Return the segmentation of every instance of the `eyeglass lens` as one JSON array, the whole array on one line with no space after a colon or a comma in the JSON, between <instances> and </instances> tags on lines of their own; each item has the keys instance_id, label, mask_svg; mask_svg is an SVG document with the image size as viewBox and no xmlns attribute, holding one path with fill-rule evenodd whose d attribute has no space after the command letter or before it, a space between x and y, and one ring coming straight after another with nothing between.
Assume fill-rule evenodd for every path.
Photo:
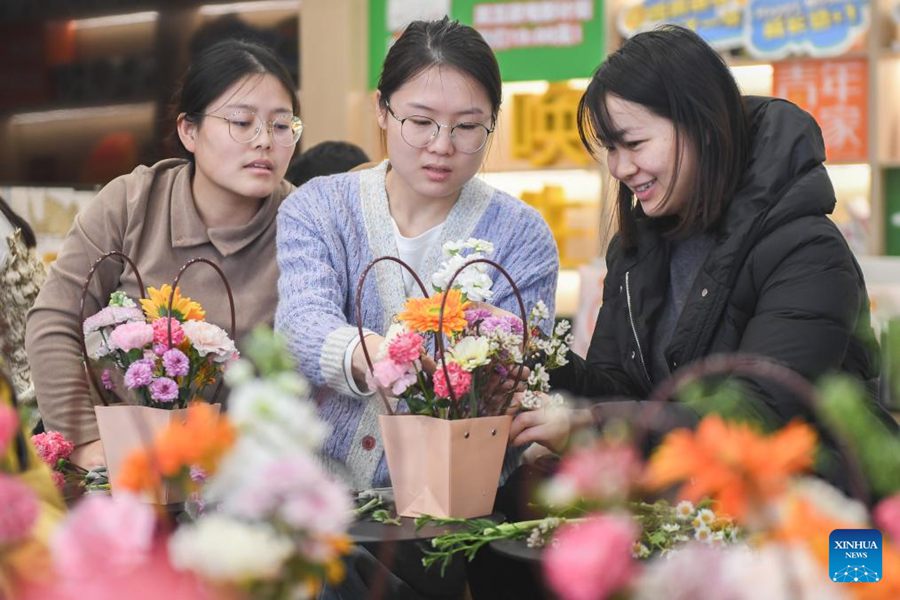
<instances>
[{"instance_id":1,"label":"eyeglass lens","mask_svg":"<svg viewBox=\"0 0 900 600\"><path fill-rule=\"evenodd\" d=\"M401 135L406 142L412 146L420 148L428 146L439 133L441 126L431 118L422 116L412 116L402 120ZM480 123L473 123L463 122L453 126L451 130L451 137L455 148L464 153L475 153L482 149L486 142L490 131Z\"/></svg>"},{"instance_id":2,"label":"eyeglass lens","mask_svg":"<svg viewBox=\"0 0 900 600\"><path fill-rule=\"evenodd\" d=\"M245 143L256 139L266 125L259 116L250 111L236 111L228 117L229 131L232 138L239 143ZM292 146L300 139L303 126L299 118L289 114L276 116L271 122L271 130L274 142L283 146Z\"/></svg>"}]
</instances>

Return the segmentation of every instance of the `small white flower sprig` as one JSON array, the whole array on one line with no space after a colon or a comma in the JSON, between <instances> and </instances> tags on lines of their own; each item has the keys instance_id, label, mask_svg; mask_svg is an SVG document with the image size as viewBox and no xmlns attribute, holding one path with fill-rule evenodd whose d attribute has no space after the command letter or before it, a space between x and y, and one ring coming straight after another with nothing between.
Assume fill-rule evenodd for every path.
<instances>
[{"instance_id":1,"label":"small white flower sprig","mask_svg":"<svg viewBox=\"0 0 900 600\"><path fill-rule=\"evenodd\" d=\"M550 388L549 372L568 363L567 354L572 342L571 325L568 320L561 320L554 326L550 337L535 335L529 336L529 345L526 363L534 365L527 382L527 388L520 404L522 408L532 410L547 407L560 407L564 402L561 394L549 394ZM549 311L543 301L539 300L529 314L528 325L529 331L542 330L541 325L549 319Z\"/></svg>"},{"instance_id":2,"label":"small white flower sprig","mask_svg":"<svg viewBox=\"0 0 900 600\"><path fill-rule=\"evenodd\" d=\"M432 276L432 285L436 292L442 292L446 290L452 276L469 261L487 258L493 254L494 247L491 242L474 238L470 238L464 242L448 241L442 247L444 260L437 271ZM485 302L490 300L493 295L491 278L487 272L488 265L484 263L477 263L468 267L455 278L453 288L459 290L467 300L477 302Z\"/></svg>"}]
</instances>

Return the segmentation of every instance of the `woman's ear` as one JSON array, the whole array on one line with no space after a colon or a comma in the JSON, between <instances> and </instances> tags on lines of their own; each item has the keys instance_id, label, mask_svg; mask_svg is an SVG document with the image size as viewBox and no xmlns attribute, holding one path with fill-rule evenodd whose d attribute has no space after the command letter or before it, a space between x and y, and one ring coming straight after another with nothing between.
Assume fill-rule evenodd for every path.
<instances>
[{"instance_id":1,"label":"woman's ear","mask_svg":"<svg viewBox=\"0 0 900 600\"><path fill-rule=\"evenodd\" d=\"M192 153L194 153L196 145L195 137L197 132L197 124L187 117L186 113L182 113L177 117L176 124L177 132L180 140L185 149Z\"/></svg>"},{"instance_id":2,"label":"woman's ear","mask_svg":"<svg viewBox=\"0 0 900 600\"><path fill-rule=\"evenodd\" d=\"M376 90L375 97L375 107L377 123L382 130L386 130L387 126L387 113L386 106L382 102L382 98L380 90Z\"/></svg>"}]
</instances>

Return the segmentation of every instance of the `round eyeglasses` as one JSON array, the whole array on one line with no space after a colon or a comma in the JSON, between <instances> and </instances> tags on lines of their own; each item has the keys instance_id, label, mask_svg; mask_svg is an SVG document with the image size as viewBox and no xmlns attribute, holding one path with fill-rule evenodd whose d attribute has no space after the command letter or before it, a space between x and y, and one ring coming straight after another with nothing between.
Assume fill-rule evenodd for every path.
<instances>
[{"instance_id":1,"label":"round eyeglasses","mask_svg":"<svg viewBox=\"0 0 900 600\"><path fill-rule=\"evenodd\" d=\"M448 128L451 141L456 150L466 154L473 154L478 152L485 146L489 135L495 130L477 122L461 122L452 126L440 124L430 117L418 115L409 116L401 119L393 111L387 101L385 105L390 115L401 124L401 136L406 143L415 148L424 148L431 144L438 136L442 128Z\"/></svg>"},{"instance_id":2,"label":"round eyeglasses","mask_svg":"<svg viewBox=\"0 0 900 600\"><path fill-rule=\"evenodd\" d=\"M271 133L273 141L278 145L288 147L293 146L300 140L303 130L303 123L299 117L289 114L280 115L269 121L264 121L255 113L251 111L236 111L227 117L213 114L200 113L204 116L217 118L228 122L229 136L238 143L248 143L256 139L265 127L267 131Z\"/></svg>"}]
</instances>

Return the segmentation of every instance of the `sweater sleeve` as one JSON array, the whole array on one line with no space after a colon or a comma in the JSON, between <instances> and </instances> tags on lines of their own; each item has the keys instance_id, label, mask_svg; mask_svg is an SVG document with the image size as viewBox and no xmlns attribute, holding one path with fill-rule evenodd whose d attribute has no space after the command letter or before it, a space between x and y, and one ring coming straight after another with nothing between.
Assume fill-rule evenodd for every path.
<instances>
[{"instance_id":1,"label":"sweater sleeve","mask_svg":"<svg viewBox=\"0 0 900 600\"><path fill-rule=\"evenodd\" d=\"M337 228L327 221L328 216L337 214L333 206L327 211L316 210L320 203L329 201L319 195L328 193L324 186L313 182L302 187L286 200L279 211L277 223L277 257L280 274L278 285L279 299L274 326L286 337L289 349L297 360L302 373L316 385L326 385L343 395L359 397L348 384L344 369L344 357L349 345L358 335L357 327L348 322L350 296L348 275L344 266L350 261L362 261L364 257L350 256Z\"/></svg>"},{"instance_id":2,"label":"sweater sleeve","mask_svg":"<svg viewBox=\"0 0 900 600\"><path fill-rule=\"evenodd\" d=\"M105 187L77 216L49 273L47 280L27 318L26 345L39 408L46 430L57 430L77 445L99 439L91 395L84 370L80 345L81 315L80 300L84 282L94 261L109 250L121 250L127 221L125 180L117 179ZM117 288L123 265L120 260L112 258L104 261L95 274L85 299L84 316L90 316L104 306L110 293Z\"/></svg>"}]
</instances>

